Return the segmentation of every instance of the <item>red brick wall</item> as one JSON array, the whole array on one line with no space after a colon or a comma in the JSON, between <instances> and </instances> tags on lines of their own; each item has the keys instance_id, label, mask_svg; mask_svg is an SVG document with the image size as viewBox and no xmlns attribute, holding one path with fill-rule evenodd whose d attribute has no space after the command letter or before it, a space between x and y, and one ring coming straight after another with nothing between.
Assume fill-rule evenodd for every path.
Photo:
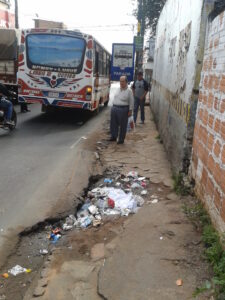
<instances>
[{"instance_id":1,"label":"red brick wall","mask_svg":"<svg viewBox=\"0 0 225 300\"><path fill-rule=\"evenodd\" d=\"M196 182L196 192L206 205L214 222L221 231L225 230L225 12L223 12L209 24L208 33L205 50L198 105L194 135L191 172Z\"/></svg>"}]
</instances>

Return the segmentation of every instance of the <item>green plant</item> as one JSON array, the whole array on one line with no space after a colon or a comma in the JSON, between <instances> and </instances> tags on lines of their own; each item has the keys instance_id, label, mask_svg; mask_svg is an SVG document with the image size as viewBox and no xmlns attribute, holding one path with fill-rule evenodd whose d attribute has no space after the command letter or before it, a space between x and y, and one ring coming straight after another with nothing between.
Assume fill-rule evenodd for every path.
<instances>
[{"instance_id":1,"label":"green plant","mask_svg":"<svg viewBox=\"0 0 225 300\"><path fill-rule=\"evenodd\" d=\"M199 288L196 288L196 289L193 294L193 297L196 297L200 294L206 291L211 289L212 287L211 281L210 283L207 279L207 281L205 281L203 285Z\"/></svg>"},{"instance_id":2,"label":"green plant","mask_svg":"<svg viewBox=\"0 0 225 300\"><path fill-rule=\"evenodd\" d=\"M192 206L187 204L183 206L184 211L187 215L190 220L196 225L202 229L202 240L204 243L205 248L204 252L206 260L212 265L214 275L210 284L206 281L202 286L197 288L193 294L194 297L198 296L199 294L204 292L210 290L214 291L217 300L224 299L225 291L225 254L224 245L220 237L220 236L211 223L210 217L206 211L203 206L199 201L195 201L195 202Z\"/></svg>"},{"instance_id":3,"label":"green plant","mask_svg":"<svg viewBox=\"0 0 225 300\"><path fill-rule=\"evenodd\" d=\"M183 174L179 173L177 174L173 174L172 178L173 180L173 186L174 190L176 193L176 194L184 196L188 195L190 192L190 187L185 186L184 181Z\"/></svg>"}]
</instances>

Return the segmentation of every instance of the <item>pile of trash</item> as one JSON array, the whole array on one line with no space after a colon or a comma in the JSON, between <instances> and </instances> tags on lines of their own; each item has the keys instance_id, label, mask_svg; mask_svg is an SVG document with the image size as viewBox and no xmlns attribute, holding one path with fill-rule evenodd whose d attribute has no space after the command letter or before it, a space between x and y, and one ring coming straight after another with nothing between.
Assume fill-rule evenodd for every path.
<instances>
[{"instance_id":1,"label":"pile of trash","mask_svg":"<svg viewBox=\"0 0 225 300\"><path fill-rule=\"evenodd\" d=\"M63 230L69 230L74 227L81 228L85 228L91 225L95 227L100 225L102 220L106 216L127 216L132 213L136 213L140 207L144 204L143 196L147 195L147 191L146 188L149 183L148 179L144 177L139 177L137 172L131 171L126 175L120 174L113 178L105 178L103 182L88 192L84 203L77 213L75 218L74 214L66 218L65 222L62 227Z\"/></svg>"}]
</instances>

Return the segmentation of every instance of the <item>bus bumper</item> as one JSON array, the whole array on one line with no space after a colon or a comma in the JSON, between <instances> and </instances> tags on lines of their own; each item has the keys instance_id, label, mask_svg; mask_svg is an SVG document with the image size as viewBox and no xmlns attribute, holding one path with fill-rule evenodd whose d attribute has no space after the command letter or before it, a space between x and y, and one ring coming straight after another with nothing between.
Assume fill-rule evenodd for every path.
<instances>
[{"instance_id":1,"label":"bus bumper","mask_svg":"<svg viewBox=\"0 0 225 300\"><path fill-rule=\"evenodd\" d=\"M18 97L19 103L39 103L46 106L62 107L75 108L90 110L92 109L91 104L90 102L83 101L69 100L55 99L51 99L51 102L49 102L48 98L33 97L27 96L20 96Z\"/></svg>"}]
</instances>

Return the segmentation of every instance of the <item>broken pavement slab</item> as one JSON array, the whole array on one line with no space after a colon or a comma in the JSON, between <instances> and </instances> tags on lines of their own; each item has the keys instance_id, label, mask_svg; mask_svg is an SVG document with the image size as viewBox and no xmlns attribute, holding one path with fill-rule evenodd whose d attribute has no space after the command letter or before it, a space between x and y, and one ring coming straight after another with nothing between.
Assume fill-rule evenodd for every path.
<instances>
[{"instance_id":1,"label":"broken pavement slab","mask_svg":"<svg viewBox=\"0 0 225 300\"><path fill-rule=\"evenodd\" d=\"M63 273L61 274L68 274L76 281L81 281L85 282L88 281L88 278L90 275L94 270L96 266L95 265L90 263L91 262L79 261L75 261L69 262L71 261L67 261L63 263L63 264L60 271Z\"/></svg>"},{"instance_id":2,"label":"broken pavement slab","mask_svg":"<svg viewBox=\"0 0 225 300\"><path fill-rule=\"evenodd\" d=\"M96 244L92 247L91 252L91 257L93 261L98 261L96 260L103 259L105 256L105 248L104 243L100 243Z\"/></svg>"}]
</instances>

